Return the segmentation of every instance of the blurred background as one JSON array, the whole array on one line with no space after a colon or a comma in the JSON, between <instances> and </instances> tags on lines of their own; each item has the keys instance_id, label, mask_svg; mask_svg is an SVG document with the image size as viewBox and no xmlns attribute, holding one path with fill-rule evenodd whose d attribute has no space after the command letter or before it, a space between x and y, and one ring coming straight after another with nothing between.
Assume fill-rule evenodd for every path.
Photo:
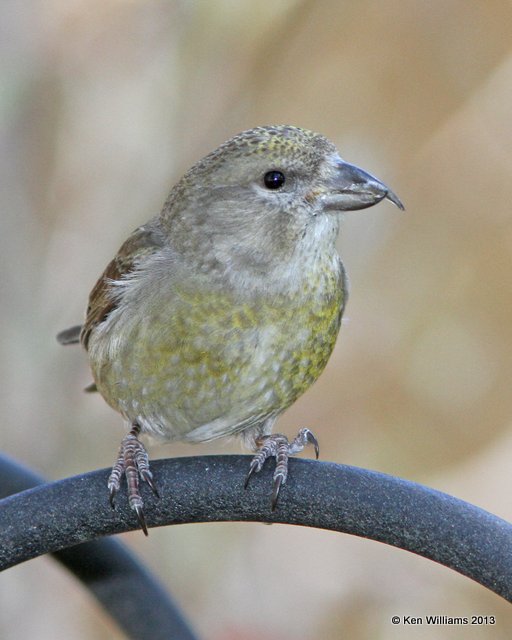
<instances>
[{"instance_id":1,"label":"blurred background","mask_svg":"<svg viewBox=\"0 0 512 640\"><path fill-rule=\"evenodd\" d=\"M54 480L112 464L123 432L122 420L100 398L81 392L91 380L83 350L59 347L54 334L81 320L90 288L129 232L158 212L171 186L190 165L234 133L259 124L291 123L322 132L337 144L343 157L377 175L397 192L408 208L404 215L389 204L346 215L339 245L351 282L351 296L338 345L322 378L280 421L280 429L291 435L307 424L320 438L322 459L374 469L430 485L512 520L512 395L512 4L506 0L433 2L388 0L187 1L3 0L0 9L1 127L0 300L0 397L4 451ZM391 626L391 615L496 615L498 625L474 630L479 638L508 638L512 614L506 602L460 575L409 553L345 535L290 526L233 523L193 525L152 530L148 539L137 532L122 537L165 582L203 637L215 640L411 638L409 628ZM0 638L121 639L121 634L78 584L49 559L42 558L10 570L0 577ZM151 457L240 452L239 444L220 441L206 446L153 446ZM472 637L466 627L414 629L414 639Z\"/></svg>"}]
</instances>

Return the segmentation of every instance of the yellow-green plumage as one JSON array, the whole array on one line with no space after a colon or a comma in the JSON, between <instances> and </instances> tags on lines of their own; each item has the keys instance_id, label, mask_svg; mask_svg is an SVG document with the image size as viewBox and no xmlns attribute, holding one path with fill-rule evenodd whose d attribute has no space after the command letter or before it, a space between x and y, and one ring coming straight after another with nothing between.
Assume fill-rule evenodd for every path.
<instances>
[{"instance_id":1,"label":"yellow-green plumage","mask_svg":"<svg viewBox=\"0 0 512 640\"><path fill-rule=\"evenodd\" d=\"M206 440L250 428L283 411L316 380L324 368L333 349L340 325L344 296L344 278L341 266L331 272L321 260L316 266L320 273L298 289L272 296L201 288L201 281L193 283L199 288L193 292L181 283L172 288L172 302L165 304L160 291L154 304L150 296L146 301L144 317L129 325L124 338L113 355L106 360L92 358L94 375L98 388L110 404L129 418L135 414L151 433L166 439Z\"/></svg>"}]
</instances>

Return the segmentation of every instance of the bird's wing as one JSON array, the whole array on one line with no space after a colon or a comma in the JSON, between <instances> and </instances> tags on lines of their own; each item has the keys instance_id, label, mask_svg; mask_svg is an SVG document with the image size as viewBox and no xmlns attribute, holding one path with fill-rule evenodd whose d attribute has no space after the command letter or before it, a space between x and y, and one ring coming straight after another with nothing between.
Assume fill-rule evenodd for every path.
<instances>
[{"instance_id":1,"label":"bird's wing","mask_svg":"<svg viewBox=\"0 0 512 640\"><path fill-rule=\"evenodd\" d=\"M107 317L118 304L118 299L114 294L112 282L126 278L134 271L143 259L154 253L164 246L164 236L160 229L154 224L149 224L140 227L134 231L121 247L114 259L110 262L90 293L88 306L85 321L80 333L80 342L87 348L91 331L100 323L104 321Z\"/></svg>"}]
</instances>

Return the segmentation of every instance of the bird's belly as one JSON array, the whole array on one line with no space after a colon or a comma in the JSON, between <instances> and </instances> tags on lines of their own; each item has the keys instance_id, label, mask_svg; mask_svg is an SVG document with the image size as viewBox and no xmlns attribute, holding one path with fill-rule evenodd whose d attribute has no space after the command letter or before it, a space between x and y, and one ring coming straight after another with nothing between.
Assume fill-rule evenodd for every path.
<instances>
[{"instance_id":1,"label":"bird's belly","mask_svg":"<svg viewBox=\"0 0 512 640\"><path fill-rule=\"evenodd\" d=\"M257 421L284 410L316 380L325 366L334 346L339 328L344 291L334 288L331 294L308 298L300 305L291 303L289 299L275 300L270 304L264 302L239 304L218 296L203 296L194 304L175 309L171 317L153 313L132 329L114 353L93 370L98 389L109 403L129 420L139 422L144 431L166 440L179 439L205 440L237 432Z\"/></svg>"}]
</instances>

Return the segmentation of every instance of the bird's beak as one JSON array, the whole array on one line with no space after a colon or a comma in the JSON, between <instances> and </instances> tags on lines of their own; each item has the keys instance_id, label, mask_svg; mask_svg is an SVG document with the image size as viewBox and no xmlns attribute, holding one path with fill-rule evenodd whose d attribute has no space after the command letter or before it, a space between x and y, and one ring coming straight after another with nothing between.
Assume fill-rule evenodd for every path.
<instances>
[{"instance_id":1,"label":"bird's beak","mask_svg":"<svg viewBox=\"0 0 512 640\"><path fill-rule=\"evenodd\" d=\"M403 204L394 192L383 183L373 176L356 166L338 159L327 185L327 190L322 199L326 209L342 211L357 210L373 206L385 198L396 205L399 209L404 210Z\"/></svg>"}]
</instances>

